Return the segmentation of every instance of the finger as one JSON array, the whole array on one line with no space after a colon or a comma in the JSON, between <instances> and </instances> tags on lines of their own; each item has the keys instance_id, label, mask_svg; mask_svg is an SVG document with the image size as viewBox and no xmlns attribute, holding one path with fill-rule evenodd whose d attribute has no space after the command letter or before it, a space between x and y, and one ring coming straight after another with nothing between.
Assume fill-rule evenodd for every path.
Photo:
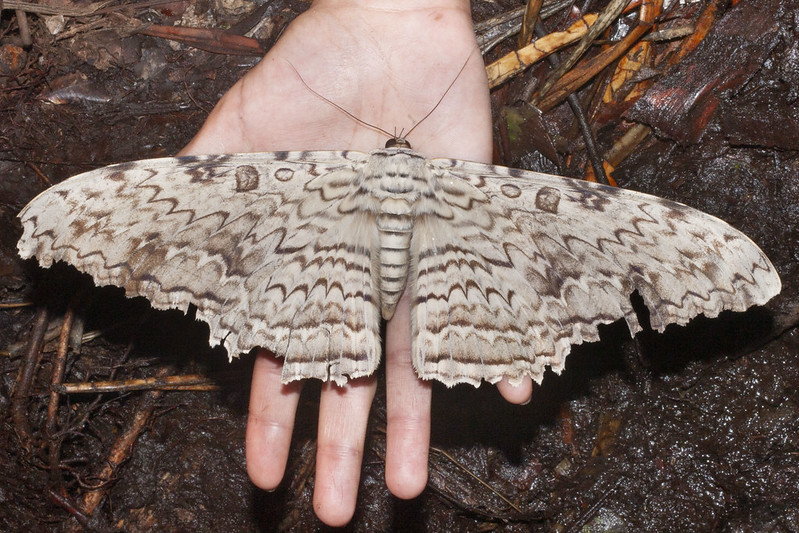
<instances>
[{"instance_id":1,"label":"finger","mask_svg":"<svg viewBox=\"0 0 799 533\"><path fill-rule=\"evenodd\" d=\"M281 382L282 362L265 350L258 350L254 364L246 436L246 460L248 475L256 486L268 490L275 489L283 477L290 447L295 415L302 385L298 381L284 386Z\"/></svg>"},{"instance_id":2,"label":"finger","mask_svg":"<svg viewBox=\"0 0 799 533\"><path fill-rule=\"evenodd\" d=\"M338 386L329 382L323 385L320 402L319 425L317 448L316 478L314 490L314 508L317 515L324 523L335 527L345 525L351 518L355 510L368 416L376 387L375 378L360 378L349 381L346 385Z\"/></svg>"},{"instance_id":3,"label":"finger","mask_svg":"<svg viewBox=\"0 0 799 533\"><path fill-rule=\"evenodd\" d=\"M532 381L529 376L525 376L522 381L522 382L515 386L510 384L506 377L497 383L497 388L505 400L514 404L525 404L530 401L532 394Z\"/></svg>"},{"instance_id":4,"label":"finger","mask_svg":"<svg viewBox=\"0 0 799 533\"><path fill-rule=\"evenodd\" d=\"M431 383L420 379L413 368L411 354L411 332L408 296L407 290L398 304L394 317L387 323L386 342L386 384L387 404L386 483L390 491L397 497L407 499L416 497L423 491L427 483L430 432Z\"/></svg>"}]
</instances>

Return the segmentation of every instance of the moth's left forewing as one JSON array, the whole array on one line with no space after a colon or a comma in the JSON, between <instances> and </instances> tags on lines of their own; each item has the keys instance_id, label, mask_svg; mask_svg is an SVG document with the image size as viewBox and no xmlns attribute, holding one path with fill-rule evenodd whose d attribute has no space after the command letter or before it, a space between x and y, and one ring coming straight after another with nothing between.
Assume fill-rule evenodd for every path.
<instances>
[{"instance_id":1,"label":"moth's left forewing","mask_svg":"<svg viewBox=\"0 0 799 533\"><path fill-rule=\"evenodd\" d=\"M640 328L630 302L630 294L637 289L651 312L651 326L661 332L670 323L683 324L700 313L713 318L725 309L740 311L766 302L780 291L780 281L770 261L748 237L719 219L680 204L641 193L542 174L454 160L434 160L429 163L444 180L459 184L449 193L442 191L441 200L454 205L451 237L462 254L441 262L449 276L437 276L438 293L444 293L454 276L461 276L460 285L482 285L483 294L472 290L468 309L476 316L493 317L495 327L481 325L482 337L459 351L436 343L435 331L453 332L444 297L436 300L437 314L422 297L413 312L420 353L416 362L420 374L429 378L445 372L445 382L496 380L506 375L516 382L524 372L540 381L544 364L560 371L571 344L598 340L598 325L624 318L633 334ZM508 353L505 364L486 364L480 353ZM423 269L424 259L420 259L416 282L431 285L431 269ZM475 197L483 195L484 201L463 204L469 188ZM481 269L467 268L467 258L478 258ZM492 300L486 296L485 287L503 297Z\"/></svg>"}]
</instances>

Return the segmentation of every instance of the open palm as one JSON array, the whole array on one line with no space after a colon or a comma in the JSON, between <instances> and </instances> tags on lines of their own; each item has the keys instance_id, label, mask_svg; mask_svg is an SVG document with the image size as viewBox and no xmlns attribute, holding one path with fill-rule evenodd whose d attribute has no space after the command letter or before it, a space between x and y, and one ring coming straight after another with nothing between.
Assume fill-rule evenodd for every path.
<instances>
[{"instance_id":1,"label":"open palm","mask_svg":"<svg viewBox=\"0 0 799 533\"><path fill-rule=\"evenodd\" d=\"M287 150L325 150L346 149L367 151L384 146L386 136L357 122L312 92L309 87L363 121L388 131L409 131L435 106L468 58L468 62L447 95L431 115L414 129L408 140L416 150L429 157L441 156L491 162L490 111L484 67L475 42L467 0L393 2L348 0L317 0L308 11L296 19L262 61L223 97L198 134L181 154L224 153ZM408 300L404 296L388 326L386 342L387 412L386 481L391 492L402 498L416 497L426 485L430 416L430 386L416 376L410 360L411 332ZM325 383L320 404L314 507L319 518L330 525L343 525L351 519L355 506L368 415L376 383L372 377L353 380L343 387ZM302 382L281 385L281 362L263 349L255 359L246 444L248 473L255 484L268 490L277 486L283 477ZM530 398L531 384L529 378L517 388L500 382L500 392L510 401L518 403Z\"/></svg>"}]
</instances>

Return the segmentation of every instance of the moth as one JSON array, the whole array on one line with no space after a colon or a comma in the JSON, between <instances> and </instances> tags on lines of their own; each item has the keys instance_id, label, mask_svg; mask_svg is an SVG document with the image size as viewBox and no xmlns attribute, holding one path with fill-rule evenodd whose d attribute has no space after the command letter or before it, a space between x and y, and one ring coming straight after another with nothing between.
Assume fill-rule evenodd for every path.
<instances>
[{"instance_id":1,"label":"moth","mask_svg":"<svg viewBox=\"0 0 799 533\"><path fill-rule=\"evenodd\" d=\"M681 204L637 192L533 172L452 159L429 159L401 145L366 153L347 151L278 152L165 158L117 164L75 176L38 195L20 214L24 232L17 246L23 259L35 256L43 268L61 260L92 276L97 284L122 286L128 296L144 296L158 309L197 307L197 317L210 325L210 343L222 343L232 357L259 345L284 358L283 382L312 377L339 383L375 372L381 357L380 320L390 319L405 288L410 296L413 365L421 379L437 379L445 384L495 382L504 377L517 384L527 375L540 382L547 367L560 373L571 345L598 340L598 326L624 318L632 335L641 329L629 297L637 290L651 313L651 327L662 332L669 323L684 324L699 313L713 318L723 310L741 311L765 303L782 289L772 262L750 239L721 220Z\"/></svg>"}]
</instances>

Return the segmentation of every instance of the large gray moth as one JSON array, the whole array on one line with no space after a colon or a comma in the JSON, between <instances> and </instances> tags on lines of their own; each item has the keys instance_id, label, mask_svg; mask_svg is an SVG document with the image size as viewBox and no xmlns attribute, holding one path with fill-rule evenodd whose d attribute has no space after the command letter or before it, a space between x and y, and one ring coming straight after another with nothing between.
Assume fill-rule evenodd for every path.
<instances>
[{"instance_id":1,"label":"large gray moth","mask_svg":"<svg viewBox=\"0 0 799 533\"><path fill-rule=\"evenodd\" d=\"M632 334L641 330L629 298L637 290L651 313L651 327L662 332L669 323L683 324L700 313L713 318L723 310L741 311L766 302L780 291L781 282L771 262L750 239L723 221L680 204L641 193L532 172L451 159L427 159L407 148L388 148L366 153L347 151L280 152L154 159L114 165L75 176L38 195L20 214L24 231L18 247L23 258L35 256L44 268L62 260L91 275L98 285L121 285L129 296L145 296L157 309L197 307L197 317L209 323L211 343L222 343L231 356L260 345L284 357L283 382L310 377L338 382L374 373L380 359L379 319L390 319L406 285L410 295L413 364L419 376L448 384L494 382L506 376L516 384L527 374L540 383L547 365L559 373L572 344L599 340L597 326L624 318Z\"/></svg>"}]
</instances>

